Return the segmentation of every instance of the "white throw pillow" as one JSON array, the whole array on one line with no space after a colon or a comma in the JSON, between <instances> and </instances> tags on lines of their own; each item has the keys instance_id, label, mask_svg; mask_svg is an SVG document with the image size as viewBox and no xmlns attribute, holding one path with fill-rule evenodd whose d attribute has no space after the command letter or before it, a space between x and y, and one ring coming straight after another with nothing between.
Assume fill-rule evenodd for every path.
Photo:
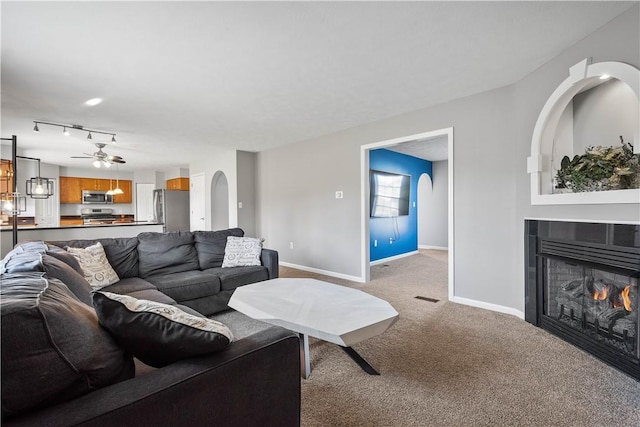
<instances>
[{"instance_id":1,"label":"white throw pillow","mask_svg":"<svg viewBox=\"0 0 640 427\"><path fill-rule=\"evenodd\" d=\"M103 247L99 241L95 244L84 248L79 248L67 247L66 250L74 256L78 261L82 269L85 278L95 291L119 281L119 277L109 263Z\"/></svg>"},{"instance_id":2,"label":"white throw pillow","mask_svg":"<svg viewBox=\"0 0 640 427\"><path fill-rule=\"evenodd\" d=\"M260 266L261 262L260 258L262 249L262 243L264 239L247 237L242 237L228 236L225 248L225 252L222 265L222 268L244 266Z\"/></svg>"}]
</instances>

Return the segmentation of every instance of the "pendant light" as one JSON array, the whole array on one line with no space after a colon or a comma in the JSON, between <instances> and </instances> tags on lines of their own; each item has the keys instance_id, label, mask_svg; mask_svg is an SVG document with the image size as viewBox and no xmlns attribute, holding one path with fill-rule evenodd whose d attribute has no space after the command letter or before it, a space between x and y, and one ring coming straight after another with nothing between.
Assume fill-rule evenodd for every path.
<instances>
[{"instance_id":1,"label":"pendant light","mask_svg":"<svg viewBox=\"0 0 640 427\"><path fill-rule=\"evenodd\" d=\"M115 195L119 195L124 193L124 191L123 190L119 188L119 167L117 163L116 164L116 175L117 179L116 183L116 187L113 191L114 196Z\"/></svg>"},{"instance_id":2,"label":"pendant light","mask_svg":"<svg viewBox=\"0 0 640 427\"><path fill-rule=\"evenodd\" d=\"M112 178L113 172L114 171L110 170L110 179L109 190L105 193L108 195L114 195L114 190L112 186Z\"/></svg>"},{"instance_id":3,"label":"pendant light","mask_svg":"<svg viewBox=\"0 0 640 427\"><path fill-rule=\"evenodd\" d=\"M18 158L29 160L37 161L38 167L38 171L37 176L31 178L26 181L26 194L34 199L46 199L53 195L53 180L47 178L41 177L40 172L40 159L20 156L15 156Z\"/></svg>"}]
</instances>

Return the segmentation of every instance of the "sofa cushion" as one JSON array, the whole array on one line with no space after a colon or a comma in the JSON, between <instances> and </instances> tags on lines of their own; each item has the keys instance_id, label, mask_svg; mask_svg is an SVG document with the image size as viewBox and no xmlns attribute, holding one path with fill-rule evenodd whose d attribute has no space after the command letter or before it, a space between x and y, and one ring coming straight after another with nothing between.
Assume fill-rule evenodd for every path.
<instances>
[{"instance_id":1,"label":"sofa cushion","mask_svg":"<svg viewBox=\"0 0 640 427\"><path fill-rule=\"evenodd\" d=\"M1 275L3 284L0 288L1 338L0 346L2 366L1 386L2 416L9 416L72 399L102 387L133 377L134 369L132 357L119 347L109 334L99 324L95 311L77 299L65 285L56 279L47 279L44 273L18 273Z\"/></svg>"},{"instance_id":2,"label":"sofa cushion","mask_svg":"<svg viewBox=\"0 0 640 427\"><path fill-rule=\"evenodd\" d=\"M193 233L180 231L176 232L159 233L153 232L142 233L138 235L139 276L145 278L156 275L176 273L193 270L199 270L198 258L195 246Z\"/></svg>"},{"instance_id":3,"label":"sofa cushion","mask_svg":"<svg viewBox=\"0 0 640 427\"><path fill-rule=\"evenodd\" d=\"M120 345L146 364L155 367L162 367L182 359L222 350L234 339L231 331L222 323L203 317L191 315L174 306L134 298L107 292L98 291L93 294L94 305L101 324L113 335Z\"/></svg>"},{"instance_id":4,"label":"sofa cushion","mask_svg":"<svg viewBox=\"0 0 640 427\"><path fill-rule=\"evenodd\" d=\"M220 279L215 275L205 273L199 270L195 270L157 276L150 276L145 279L157 287L157 289L179 302L203 297L213 295L219 292L221 288Z\"/></svg>"},{"instance_id":5,"label":"sofa cushion","mask_svg":"<svg viewBox=\"0 0 640 427\"><path fill-rule=\"evenodd\" d=\"M91 285L96 290L117 282L119 278L107 259L104 249L100 242L95 243L97 244L82 248L67 247L66 250L76 257L83 271L83 275Z\"/></svg>"},{"instance_id":6,"label":"sofa cushion","mask_svg":"<svg viewBox=\"0 0 640 427\"><path fill-rule=\"evenodd\" d=\"M146 299L171 305L175 305L176 301L160 291L152 284L141 278L125 278L115 284L102 288L101 291L109 292L124 295L128 295L140 299Z\"/></svg>"},{"instance_id":7,"label":"sofa cushion","mask_svg":"<svg viewBox=\"0 0 640 427\"><path fill-rule=\"evenodd\" d=\"M240 286L261 281L268 280L269 277L267 268L263 266L247 266L245 267L223 268L214 268L205 270L204 273L207 273L215 275L220 278L221 286L221 290L232 290Z\"/></svg>"},{"instance_id":8,"label":"sofa cushion","mask_svg":"<svg viewBox=\"0 0 640 427\"><path fill-rule=\"evenodd\" d=\"M129 238L98 239L104 248L110 263L120 278L127 278L139 276L139 261L137 248L138 246L138 240L136 236Z\"/></svg>"},{"instance_id":9,"label":"sofa cushion","mask_svg":"<svg viewBox=\"0 0 640 427\"><path fill-rule=\"evenodd\" d=\"M43 268L48 277L57 279L64 283L79 300L90 306L92 305L91 298L91 286L84 277L66 263L50 255L45 254L41 256Z\"/></svg>"},{"instance_id":10,"label":"sofa cushion","mask_svg":"<svg viewBox=\"0 0 640 427\"><path fill-rule=\"evenodd\" d=\"M139 275L138 266L138 251L137 253L138 240L136 236L129 238L106 238L91 240L80 239L64 241L48 241L48 245L54 245L63 248L70 247L81 248L85 248L99 242L102 244L109 262L120 278L136 277Z\"/></svg>"},{"instance_id":11,"label":"sofa cushion","mask_svg":"<svg viewBox=\"0 0 640 427\"><path fill-rule=\"evenodd\" d=\"M263 239L247 237L237 237L229 236L226 242L224 259L222 265L223 268L243 266L257 266L261 265L261 261L260 257L262 249L262 245Z\"/></svg>"},{"instance_id":12,"label":"sofa cushion","mask_svg":"<svg viewBox=\"0 0 640 427\"><path fill-rule=\"evenodd\" d=\"M200 269L203 270L216 267L221 267L225 253L225 248L228 236L243 237L245 232L239 228L216 231L194 231L195 246L197 250Z\"/></svg>"},{"instance_id":13,"label":"sofa cushion","mask_svg":"<svg viewBox=\"0 0 640 427\"><path fill-rule=\"evenodd\" d=\"M54 257L65 263L72 268L78 273L82 276L83 272L82 269L78 261L72 254L60 247L53 245L47 245L47 249L46 254L50 256Z\"/></svg>"},{"instance_id":14,"label":"sofa cushion","mask_svg":"<svg viewBox=\"0 0 640 427\"><path fill-rule=\"evenodd\" d=\"M152 289L157 289L153 284L144 279L134 277L132 278L124 278L117 282L102 289L107 292L111 292L121 294L127 294L138 291Z\"/></svg>"}]
</instances>

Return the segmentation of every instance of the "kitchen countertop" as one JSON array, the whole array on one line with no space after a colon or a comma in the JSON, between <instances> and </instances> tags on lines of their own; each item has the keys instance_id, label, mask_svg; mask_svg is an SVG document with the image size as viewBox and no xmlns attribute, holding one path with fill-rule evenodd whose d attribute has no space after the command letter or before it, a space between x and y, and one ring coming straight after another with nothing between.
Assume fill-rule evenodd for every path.
<instances>
[{"instance_id":1,"label":"kitchen countertop","mask_svg":"<svg viewBox=\"0 0 640 427\"><path fill-rule=\"evenodd\" d=\"M45 230L58 229L87 228L114 227L138 226L151 225L162 225L162 223L151 222L145 221L135 221L131 222L127 222L108 224L97 224L77 225L73 225L54 227L37 227L33 225L18 225L18 231L23 230ZM0 225L0 231L12 231L13 227L10 225Z\"/></svg>"}]
</instances>

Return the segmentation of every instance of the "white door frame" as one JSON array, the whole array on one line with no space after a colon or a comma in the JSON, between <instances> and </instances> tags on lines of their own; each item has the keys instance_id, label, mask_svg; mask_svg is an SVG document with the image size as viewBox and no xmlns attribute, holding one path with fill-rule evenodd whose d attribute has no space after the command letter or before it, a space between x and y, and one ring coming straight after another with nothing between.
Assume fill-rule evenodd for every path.
<instances>
[{"instance_id":1,"label":"white door frame","mask_svg":"<svg viewBox=\"0 0 640 427\"><path fill-rule=\"evenodd\" d=\"M361 279L367 284L370 280L370 258L369 241L370 237L369 222L369 150L388 147L412 141L440 136L447 136L448 140L448 253L448 300L453 300L455 294L454 263L455 234L454 213L454 152L453 148L454 144L453 126L433 131L386 140L361 146L361 216Z\"/></svg>"},{"instance_id":2,"label":"white door frame","mask_svg":"<svg viewBox=\"0 0 640 427\"><path fill-rule=\"evenodd\" d=\"M207 214L206 207L206 189L205 174L203 172L190 175L190 226L191 232L200 229L195 225L198 223L203 224L202 230L206 230L206 218ZM193 183L197 180L200 182L202 190L202 195L198 200L195 195L193 189ZM196 218L195 209L197 204L202 210L203 218Z\"/></svg>"}]
</instances>

